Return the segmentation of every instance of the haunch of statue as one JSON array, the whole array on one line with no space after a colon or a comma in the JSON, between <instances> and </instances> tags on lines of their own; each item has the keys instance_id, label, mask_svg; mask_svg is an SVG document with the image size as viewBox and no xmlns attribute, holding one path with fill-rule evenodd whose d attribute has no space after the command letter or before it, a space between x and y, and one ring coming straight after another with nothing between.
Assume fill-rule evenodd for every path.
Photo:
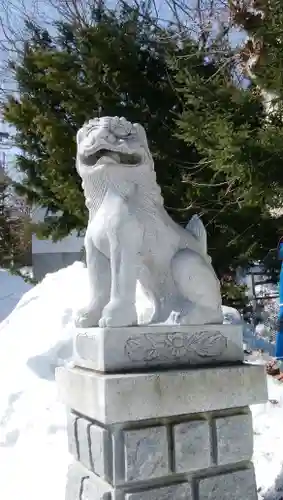
<instances>
[{"instance_id":1,"label":"haunch of statue","mask_svg":"<svg viewBox=\"0 0 283 500\"><path fill-rule=\"evenodd\" d=\"M82 179L82 184L89 213L89 220L85 238L86 257L91 297L89 305L79 312L76 322L77 326L86 327L96 326L105 327L131 326L138 323L135 301L137 280L139 281L144 291L154 305L154 312L149 323L188 324L222 323L221 299L219 283L212 267L210 258L207 254L206 233L204 226L198 217L194 216L185 229L176 224L169 216L164 208L160 189L157 184L153 161L147 142L145 131L141 125L128 122L125 118L113 117L105 117L92 119L77 132L77 170Z\"/></svg>"}]
</instances>

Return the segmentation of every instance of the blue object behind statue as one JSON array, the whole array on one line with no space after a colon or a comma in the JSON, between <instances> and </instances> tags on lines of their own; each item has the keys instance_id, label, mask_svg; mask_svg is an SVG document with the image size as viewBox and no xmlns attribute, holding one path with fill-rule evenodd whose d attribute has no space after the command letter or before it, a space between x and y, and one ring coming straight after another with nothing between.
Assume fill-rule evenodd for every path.
<instances>
[{"instance_id":1,"label":"blue object behind statue","mask_svg":"<svg viewBox=\"0 0 283 500\"><path fill-rule=\"evenodd\" d=\"M276 340L276 350L275 354L277 359L283 359L283 238L281 238L278 248L278 258L282 261L281 268L279 286L279 305L280 303L279 311L279 315L278 330Z\"/></svg>"}]
</instances>

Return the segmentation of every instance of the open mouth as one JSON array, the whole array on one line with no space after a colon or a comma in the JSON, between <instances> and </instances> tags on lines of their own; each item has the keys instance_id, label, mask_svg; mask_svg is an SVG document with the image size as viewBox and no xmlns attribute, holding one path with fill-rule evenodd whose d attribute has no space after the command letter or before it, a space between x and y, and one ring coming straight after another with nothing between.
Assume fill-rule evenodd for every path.
<instances>
[{"instance_id":1,"label":"open mouth","mask_svg":"<svg viewBox=\"0 0 283 500\"><path fill-rule=\"evenodd\" d=\"M90 166L95 165L101 158L105 157L110 159L118 164L134 166L140 163L141 159L138 155L116 152L109 150L105 149L101 149L95 153L88 156L84 156L83 160L86 166Z\"/></svg>"}]
</instances>

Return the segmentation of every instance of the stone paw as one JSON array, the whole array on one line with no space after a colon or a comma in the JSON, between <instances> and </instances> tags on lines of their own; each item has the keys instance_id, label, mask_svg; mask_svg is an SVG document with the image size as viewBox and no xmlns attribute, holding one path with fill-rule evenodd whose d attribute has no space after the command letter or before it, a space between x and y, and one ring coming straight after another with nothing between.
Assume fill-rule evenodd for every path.
<instances>
[{"instance_id":1,"label":"stone paw","mask_svg":"<svg viewBox=\"0 0 283 500\"><path fill-rule=\"evenodd\" d=\"M91 305L89 306L79 310L75 318L75 326L79 328L88 328L98 326L99 320L101 316L102 312L102 307L99 307L95 305Z\"/></svg>"},{"instance_id":2,"label":"stone paw","mask_svg":"<svg viewBox=\"0 0 283 500\"><path fill-rule=\"evenodd\" d=\"M104 308L101 319L99 321L99 327L105 328L106 327L117 327L130 326L137 325L137 314L135 305L122 302L111 302Z\"/></svg>"},{"instance_id":3,"label":"stone paw","mask_svg":"<svg viewBox=\"0 0 283 500\"><path fill-rule=\"evenodd\" d=\"M179 320L179 324L184 325L193 325L214 324L223 324L223 316L221 308L213 309L201 306L196 305L192 305L186 312L182 311Z\"/></svg>"}]
</instances>

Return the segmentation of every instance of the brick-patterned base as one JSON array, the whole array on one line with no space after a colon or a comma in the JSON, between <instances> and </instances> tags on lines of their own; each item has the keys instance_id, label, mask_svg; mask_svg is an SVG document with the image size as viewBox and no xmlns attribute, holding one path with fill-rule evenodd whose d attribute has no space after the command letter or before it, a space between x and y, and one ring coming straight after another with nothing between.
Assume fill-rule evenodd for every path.
<instances>
[{"instance_id":1,"label":"brick-patterned base","mask_svg":"<svg viewBox=\"0 0 283 500\"><path fill-rule=\"evenodd\" d=\"M75 460L68 473L66 500L257 500L256 483L251 459L253 452L253 439L252 418L248 405L266 402L267 397L266 378L263 367L254 365L238 364L237 365L187 369L154 370L146 368L141 371L109 374L78 366L58 368L57 380L60 397L69 409L68 420L68 431L69 449Z\"/></svg>"},{"instance_id":2,"label":"brick-patterned base","mask_svg":"<svg viewBox=\"0 0 283 500\"><path fill-rule=\"evenodd\" d=\"M150 483L138 483L135 485L127 485L114 487L86 469L77 461L69 467L66 494L66 500L257 500L257 495L256 491L254 471L252 465L246 467L241 469L237 469L232 472L224 472L220 473L209 471L212 475L205 477L204 471L200 471L199 474L184 477L179 476L163 479L163 481L153 481Z\"/></svg>"},{"instance_id":3,"label":"brick-patterned base","mask_svg":"<svg viewBox=\"0 0 283 500\"><path fill-rule=\"evenodd\" d=\"M180 417L132 422L122 424L102 425L74 412L68 414L68 428L69 450L74 456L77 462L70 467L66 500L257 500L257 494L253 468L250 462L253 453L252 424L251 412L245 407L232 410L186 415Z\"/></svg>"}]
</instances>

